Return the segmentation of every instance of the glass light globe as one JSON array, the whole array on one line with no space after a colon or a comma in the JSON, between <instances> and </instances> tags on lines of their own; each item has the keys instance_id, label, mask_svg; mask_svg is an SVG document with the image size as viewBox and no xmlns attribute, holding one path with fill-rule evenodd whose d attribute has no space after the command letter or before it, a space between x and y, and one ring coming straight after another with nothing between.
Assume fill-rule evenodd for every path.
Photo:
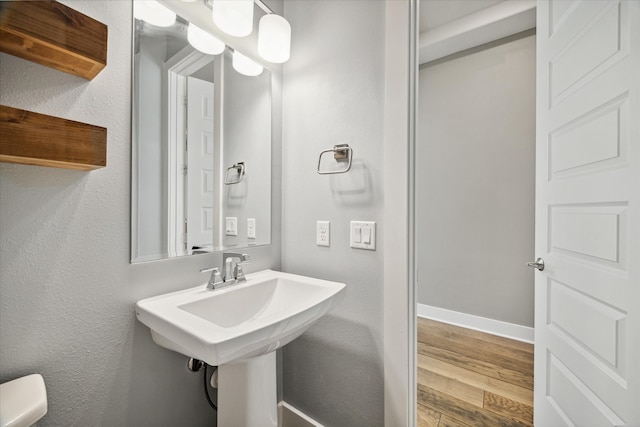
<instances>
[{"instance_id":1,"label":"glass light globe","mask_svg":"<svg viewBox=\"0 0 640 427\"><path fill-rule=\"evenodd\" d=\"M176 20L176 14L164 6L153 0L138 0L134 2L134 17L137 19L142 20L152 25L160 27L168 27L174 24Z\"/></svg>"},{"instance_id":2,"label":"glass light globe","mask_svg":"<svg viewBox=\"0 0 640 427\"><path fill-rule=\"evenodd\" d=\"M244 75L249 76L256 76L262 73L263 67L244 55L237 51L234 51L232 59L232 64L234 69L238 72Z\"/></svg>"},{"instance_id":3,"label":"glass light globe","mask_svg":"<svg viewBox=\"0 0 640 427\"><path fill-rule=\"evenodd\" d=\"M240 37L248 36L253 31L253 16L254 4L253 0L213 0L212 9L212 19L215 25L223 31L231 36Z\"/></svg>"},{"instance_id":4,"label":"glass light globe","mask_svg":"<svg viewBox=\"0 0 640 427\"><path fill-rule=\"evenodd\" d=\"M187 34L188 41L194 48L206 54L215 55L222 53L225 48L225 44L214 36L191 23L189 23Z\"/></svg>"},{"instance_id":5,"label":"glass light globe","mask_svg":"<svg viewBox=\"0 0 640 427\"><path fill-rule=\"evenodd\" d=\"M278 15L272 14L267 14L261 18L259 24L258 43L257 50L259 55L266 60L275 63L285 63L290 57L291 29L290 25L286 19Z\"/></svg>"}]
</instances>

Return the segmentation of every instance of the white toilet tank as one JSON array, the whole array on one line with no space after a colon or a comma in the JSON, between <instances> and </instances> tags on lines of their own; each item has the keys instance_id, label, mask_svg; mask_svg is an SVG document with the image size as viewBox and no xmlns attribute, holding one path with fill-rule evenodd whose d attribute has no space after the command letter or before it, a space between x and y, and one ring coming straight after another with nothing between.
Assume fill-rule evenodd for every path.
<instances>
[{"instance_id":1,"label":"white toilet tank","mask_svg":"<svg viewBox=\"0 0 640 427\"><path fill-rule=\"evenodd\" d=\"M44 416L47 412L47 400L45 384L43 377L39 374L33 374L0 384L0 427L26 427L32 425Z\"/></svg>"}]
</instances>

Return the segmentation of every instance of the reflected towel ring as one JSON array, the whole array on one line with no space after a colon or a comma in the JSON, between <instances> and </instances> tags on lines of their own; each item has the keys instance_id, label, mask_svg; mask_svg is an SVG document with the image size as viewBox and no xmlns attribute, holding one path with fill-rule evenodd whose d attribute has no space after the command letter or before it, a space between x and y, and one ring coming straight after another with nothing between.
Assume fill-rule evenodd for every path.
<instances>
[{"instance_id":1,"label":"reflected towel ring","mask_svg":"<svg viewBox=\"0 0 640 427\"><path fill-rule=\"evenodd\" d=\"M353 151L351 147L347 144L334 145L332 149L325 150L320 153L318 162L317 173L320 174L337 174L344 173L348 172L351 168L353 155ZM321 164L323 155L330 152L334 152L334 160L342 160L347 159L348 161L346 168L338 170L332 171L321 171Z\"/></svg>"},{"instance_id":2,"label":"reflected towel ring","mask_svg":"<svg viewBox=\"0 0 640 427\"><path fill-rule=\"evenodd\" d=\"M237 184L242 181L245 174L245 166L244 162L239 162L226 169L224 184L227 185ZM236 170L236 174L238 175L237 179L233 180L234 179L229 179L229 171Z\"/></svg>"}]
</instances>

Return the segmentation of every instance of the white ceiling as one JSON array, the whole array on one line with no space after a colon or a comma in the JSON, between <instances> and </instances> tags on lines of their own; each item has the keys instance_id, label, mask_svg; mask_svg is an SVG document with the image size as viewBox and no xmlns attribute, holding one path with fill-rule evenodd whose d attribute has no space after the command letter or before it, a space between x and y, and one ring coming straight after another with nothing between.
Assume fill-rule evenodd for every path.
<instances>
[{"instance_id":1,"label":"white ceiling","mask_svg":"<svg viewBox=\"0 0 640 427\"><path fill-rule=\"evenodd\" d=\"M420 26L419 33L453 21L465 16L494 5L504 0L420 0L419 8L420 14Z\"/></svg>"}]
</instances>

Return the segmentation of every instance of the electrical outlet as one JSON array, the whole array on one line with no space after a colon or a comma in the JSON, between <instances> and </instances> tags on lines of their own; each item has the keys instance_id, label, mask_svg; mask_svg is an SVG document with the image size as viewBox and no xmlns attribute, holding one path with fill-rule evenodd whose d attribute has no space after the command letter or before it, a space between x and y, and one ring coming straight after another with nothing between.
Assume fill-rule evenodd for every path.
<instances>
[{"instance_id":1,"label":"electrical outlet","mask_svg":"<svg viewBox=\"0 0 640 427\"><path fill-rule=\"evenodd\" d=\"M317 221L317 242L316 242L318 246L330 246L330 221Z\"/></svg>"}]
</instances>

